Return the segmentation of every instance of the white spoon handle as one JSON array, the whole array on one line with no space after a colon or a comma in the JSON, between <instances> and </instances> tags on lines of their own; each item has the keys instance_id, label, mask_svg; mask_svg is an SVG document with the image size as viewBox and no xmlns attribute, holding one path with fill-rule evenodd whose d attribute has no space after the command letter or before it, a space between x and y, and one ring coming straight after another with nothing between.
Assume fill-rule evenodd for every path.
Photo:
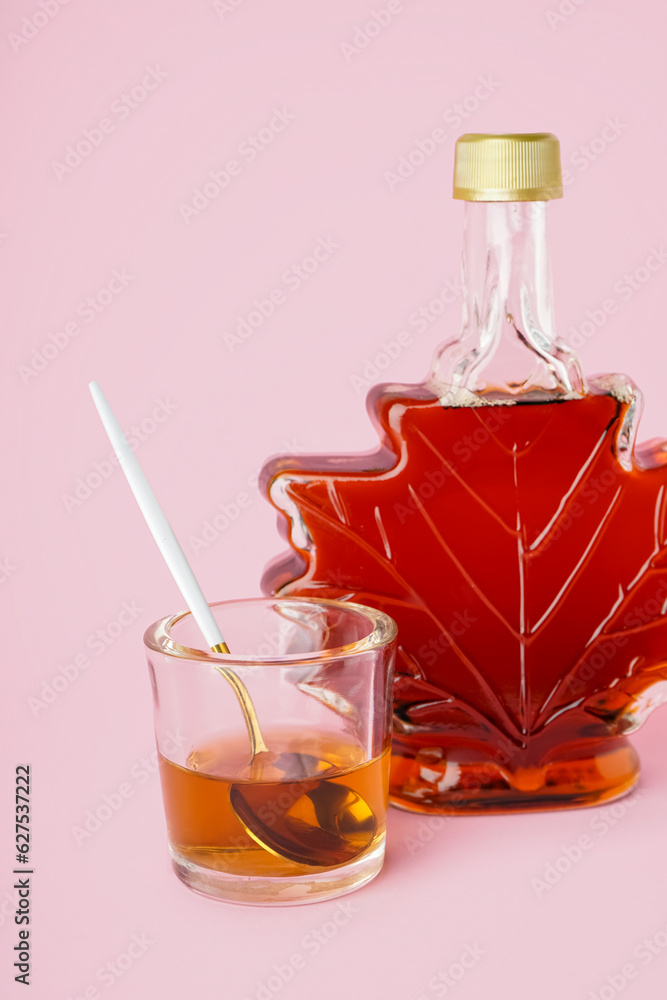
<instances>
[{"instance_id":1,"label":"white spoon handle","mask_svg":"<svg viewBox=\"0 0 667 1000\"><path fill-rule=\"evenodd\" d=\"M133 493L162 555L209 647L226 646L225 641L187 559L146 478L111 408L98 384L91 381L89 387L99 415Z\"/></svg>"}]
</instances>

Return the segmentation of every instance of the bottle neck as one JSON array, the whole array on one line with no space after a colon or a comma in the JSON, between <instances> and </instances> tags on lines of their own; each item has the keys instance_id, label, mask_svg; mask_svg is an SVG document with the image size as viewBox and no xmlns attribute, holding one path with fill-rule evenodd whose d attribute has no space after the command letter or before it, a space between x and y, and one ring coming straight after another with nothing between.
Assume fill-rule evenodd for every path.
<instances>
[{"instance_id":1,"label":"bottle neck","mask_svg":"<svg viewBox=\"0 0 667 1000\"><path fill-rule=\"evenodd\" d=\"M490 401L510 398L520 402L580 396L585 390L580 364L575 354L556 337L554 317L551 267L547 229L547 202L466 202L462 264L463 310L461 333L456 340L445 345L434 363L434 381L457 390L467 390Z\"/></svg>"}]
</instances>

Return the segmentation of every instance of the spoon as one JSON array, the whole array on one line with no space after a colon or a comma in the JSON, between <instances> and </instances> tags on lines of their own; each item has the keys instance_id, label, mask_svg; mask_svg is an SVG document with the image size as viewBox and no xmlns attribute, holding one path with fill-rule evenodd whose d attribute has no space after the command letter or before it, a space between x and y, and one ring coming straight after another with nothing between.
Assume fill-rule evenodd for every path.
<instances>
[{"instance_id":1,"label":"spoon","mask_svg":"<svg viewBox=\"0 0 667 1000\"><path fill-rule=\"evenodd\" d=\"M292 804L282 813L270 815L270 823L261 818L266 812L267 798L266 787L253 782L231 785L230 800L237 817L248 834L258 843L275 856L288 859L298 864L320 867L334 867L351 861L369 847L375 835L377 824L375 817L367 802L357 793L348 787L325 779L319 780L308 779L302 782Z\"/></svg>"},{"instance_id":2,"label":"spoon","mask_svg":"<svg viewBox=\"0 0 667 1000\"><path fill-rule=\"evenodd\" d=\"M328 867L352 860L371 844L378 822L368 803L350 788L321 776L335 770L330 762L308 754L270 751L264 740L250 694L238 675L228 667L215 664L214 668L230 683L241 707L249 736L251 755L247 782L233 784L230 789L230 801L239 821L253 839L273 855L311 866ZM90 382L89 387L100 418L141 511L166 563L209 647L213 652L229 655L230 651L189 563L142 470L107 400L96 382ZM287 780L296 785L294 800L284 812L268 823L259 816L275 783Z\"/></svg>"},{"instance_id":3,"label":"spoon","mask_svg":"<svg viewBox=\"0 0 667 1000\"><path fill-rule=\"evenodd\" d=\"M246 688L235 673L228 668L215 666L234 688L245 718L251 745L251 760L248 771L248 782L230 785L230 801L237 818L249 836L273 855L304 865L328 868L351 861L371 845L377 827L376 819L367 802L351 788L326 779L327 772L336 770L328 761L302 752L272 752L263 739L254 707ZM285 795L283 789L295 786L293 801L285 808L275 809L275 794Z\"/></svg>"}]
</instances>

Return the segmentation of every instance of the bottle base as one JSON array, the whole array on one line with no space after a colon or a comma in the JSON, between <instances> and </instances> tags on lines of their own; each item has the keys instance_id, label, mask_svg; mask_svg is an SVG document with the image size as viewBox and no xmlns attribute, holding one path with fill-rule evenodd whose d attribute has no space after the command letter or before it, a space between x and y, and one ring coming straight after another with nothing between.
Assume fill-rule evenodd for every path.
<instances>
[{"instance_id":1,"label":"bottle base","mask_svg":"<svg viewBox=\"0 0 667 1000\"><path fill-rule=\"evenodd\" d=\"M639 760L635 750L625 741L616 740L613 747L574 757L569 755L540 766L517 767L512 771L490 762L460 762L454 760L454 751L435 758L434 748L426 748L409 757L393 752L391 765L390 804L405 810L425 814L458 814L497 813L575 808L592 806L616 799L632 791L639 779Z\"/></svg>"}]
</instances>

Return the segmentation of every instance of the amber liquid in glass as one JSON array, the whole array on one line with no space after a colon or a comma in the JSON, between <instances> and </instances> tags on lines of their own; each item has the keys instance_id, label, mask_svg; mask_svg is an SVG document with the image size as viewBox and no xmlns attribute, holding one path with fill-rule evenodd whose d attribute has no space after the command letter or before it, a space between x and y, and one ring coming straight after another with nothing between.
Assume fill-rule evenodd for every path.
<instances>
[{"instance_id":1,"label":"amber liquid in glass","mask_svg":"<svg viewBox=\"0 0 667 1000\"><path fill-rule=\"evenodd\" d=\"M307 545L267 569L262 589L285 596L342 597L377 607L394 617L399 626L391 778L391 800L407 809L445 811L548 807L588 804L616 796L632 787L638 775L637 755L623 737L640 722L655 683L667 680L666 446L653 443L620 462L629 401L598 390L581 399L508 405L446 406L425 386L380 386L369 395L368 407L384 446L373 455L277 459L264 468L264 488L279 499L275 506L297 512Z\"/></svg>"},{"instance_id":2,"label":"amber liquid in glass","mask_svg":"<svg viewBox=\"0 0 667 1000\"><path fill-rule=\"evenodd\" d=\"M160 775L170 844L180 858L200 866L239 876L294 877L312 874L332 868L330 852L320 869L314 863L302 864L273 852L254 839L240 820L232 804L235 788L251 797L258 835L268 830L268 837L283 828L286 814L304 814L309 822L318 822L312 803L326 801L339 794L332 789L322 789L323 784L350 790L349 800L360 796L364 819L370 809L372 819L363 837L353 830L346 839L344 823L342 837L335 841L340 850L341 864L356 860L374 850L384 840L389 776L389 749L369 762L360 746L342 742L340 736L320 732L304 734L302 730L267 729L263 736L274 754L294 754L294 774L285 773L284 757L280 767L264 766L261 773L262 780L250 780L251 760L247 736L214 738L189 754L186 767L176 764L159 754ZM302 756L321 762L318 774L303 775ZM306 834L300 845L311 853Z\"/></svg>"}]
</instances>

